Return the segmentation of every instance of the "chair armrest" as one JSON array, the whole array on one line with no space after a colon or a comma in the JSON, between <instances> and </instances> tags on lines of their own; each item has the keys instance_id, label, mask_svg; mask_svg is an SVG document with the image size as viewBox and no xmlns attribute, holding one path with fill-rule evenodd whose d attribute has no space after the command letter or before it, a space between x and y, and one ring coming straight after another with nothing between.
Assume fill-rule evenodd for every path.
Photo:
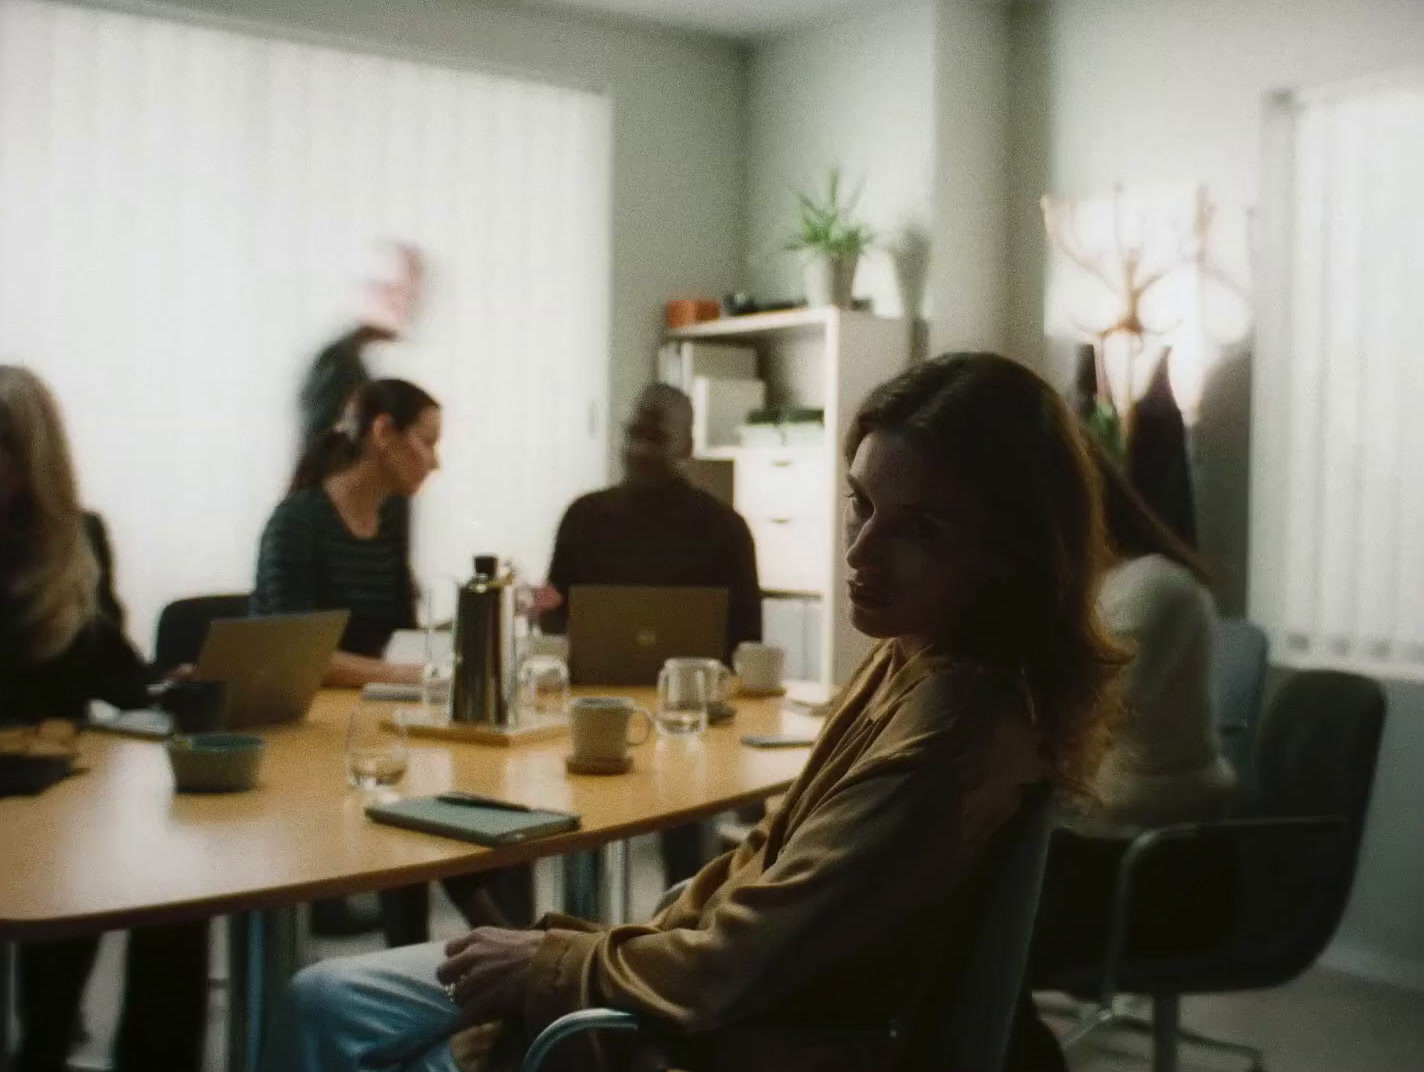
<instances>
[{"instance_id":1,"label":"chair armrest","mask_svg":"<svg viewBox=\"0 0 1424 1072\"><path fill-rule=\"evenodd\" d=\"M1238 860L1255 861L1269 860L1271 864L1289 869L1291 862L1310 869L1321 853L1348 835L1348 822L1341 816L1249 818L1167 826L1143 831L1133 838L1118 865L1105 953L1100 1000L1105 1006L1114 996L1130 925L1131 899L1140 862L1157 852L1170 851L1172 846L1210 839L1224 839L1236 845Z\"/></svg>"},{"instance_id":2,"label":"chair armrest","mask_svg":"<svg viewBox=\"0 0 1424 1072\"><path fill-rule=\"evenodd\" d=\"M591 1008L574 1011L558 1018L546 1027L535 1039L526 1053L521 1067L524 1072L537 1072L552 1050L567 1039L589 1031L599 1030L637 1032L643 1027L640 1019L632 1013L608 1008Z\"/></svg>"},{"instance_id":3,"label":"chair armrest","mask_svg":"<svg viewBox=\"0 0 1424 1072\"><path fill-rule=\"evenodd\" d=\"M654 915L659 914L676 901L694 879L688 878L676 883L664 891L657 904Z\"/></svg>"}]
</instances>

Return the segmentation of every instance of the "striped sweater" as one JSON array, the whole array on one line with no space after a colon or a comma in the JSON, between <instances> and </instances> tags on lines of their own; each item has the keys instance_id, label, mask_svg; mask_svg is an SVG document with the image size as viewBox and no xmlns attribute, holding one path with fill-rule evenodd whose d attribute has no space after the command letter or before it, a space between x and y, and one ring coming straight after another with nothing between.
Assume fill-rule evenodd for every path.
<instances>
[{"instance_id":1,"label":"striped sweater","mask_svg":"<svg viewBox=\"0 0 1424 1072\"><path fill-rule=\"evenodd\" d=\"M414 588L408 564L409 541L406 502L394 496L382 505L379 532L371 539L360 539L350 532L323 487L318 486L291 493L277 506L263 531L251 608L254 615L347 609L352 613L340 645L341 650L365 656L380 657L393 631L414 626Z\"/></svg>"}]
</instances>

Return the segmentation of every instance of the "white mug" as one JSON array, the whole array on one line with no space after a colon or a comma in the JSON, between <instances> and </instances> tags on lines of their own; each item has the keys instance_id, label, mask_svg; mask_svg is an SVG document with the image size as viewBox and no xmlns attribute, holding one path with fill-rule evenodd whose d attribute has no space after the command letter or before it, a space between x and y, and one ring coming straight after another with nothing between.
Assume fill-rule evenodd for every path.
<instances>
[{"instance_id":1,"label":"white mug","mask_svg":"<svg viewBox=\"0 0 1424 1072\"><path fill-rule=\"evenodd\" d=\"M626 757L630 746L644 743L652 732L653 720L649 712L628 699L619 697L579 697L570 703L570 725L572 752L574 759L597 762L618 762ZM642 721L642 731L636 738L630 734L631 724L636 718Z\"/></svg>"},{"instance_id":2,"label":"white mug","mask_svg":"<svg viewBox=\"0 0 1424 1072\"><path fill-rule=\"evenodd\" d=\"M784 651L776 646L753 642L742 642L736 649L733 658L733 666L745 689L755 692L771 692L781 687L784 668Z\"/></svg>"}]
</instances>

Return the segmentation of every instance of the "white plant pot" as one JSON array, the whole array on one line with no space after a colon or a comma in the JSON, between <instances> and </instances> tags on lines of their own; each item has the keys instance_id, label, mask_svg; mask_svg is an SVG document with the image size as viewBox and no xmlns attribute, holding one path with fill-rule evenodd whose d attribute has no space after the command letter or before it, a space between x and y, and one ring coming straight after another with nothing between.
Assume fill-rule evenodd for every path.
<instances>
[{"instance_id":1,"label":"white plant pot","mask_svg":"<svg viewBox=\"0 0 1424 1072\"><path fill-rule=\"evenodd\" d=\"M836 306L849 309L852 301L854 280L859 258L853 255L834 258L818 253L807 253L803 266L807 304L813 307Z\"/></svg>"}]
</instances>

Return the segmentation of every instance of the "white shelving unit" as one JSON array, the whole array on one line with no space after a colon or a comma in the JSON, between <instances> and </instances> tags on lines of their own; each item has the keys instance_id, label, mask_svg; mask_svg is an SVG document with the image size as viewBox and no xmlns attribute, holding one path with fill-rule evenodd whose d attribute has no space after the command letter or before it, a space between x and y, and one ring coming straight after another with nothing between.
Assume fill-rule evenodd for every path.
<instances>
[{"instance_id":1,"label":"white shelving unit","mask_svg":"<svg viewBox=\"0 0 1424 1072\"><path fill-rule=\"evenodd\" d=\"M788 606L767 615L768 632L805 632L809 649L800 660L790 651L789 676L807 676L828 687L846 682L870 646L850 624L845 594L844 551L840 509L846 466L841 447L851 419L869 390L904 368L910 358L911 334L908 323L835 308L816 308L721 319L670 332L666 341L725 345L755 349L758 376L767 384L767 405L823 409L826 428L816 440L784 446L717 447L697 457L705 469L731 466L731 478L712 481L731 488L733 504L748 522L757 544L759 574L767 601L787 600Z\"/></svg>"}]
</instances>

